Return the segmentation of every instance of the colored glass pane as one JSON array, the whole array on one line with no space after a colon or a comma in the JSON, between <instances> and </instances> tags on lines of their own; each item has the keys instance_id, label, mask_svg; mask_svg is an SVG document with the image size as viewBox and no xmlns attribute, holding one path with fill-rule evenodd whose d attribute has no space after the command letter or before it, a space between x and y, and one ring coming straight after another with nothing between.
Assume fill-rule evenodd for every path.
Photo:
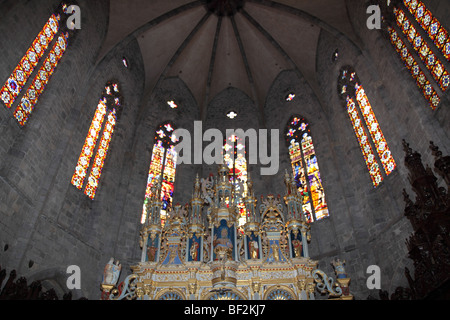
<instances>
[{"instance_id":1,"label":"colored glass pane","mask_svg":"<svg viewBox=\"0 0 450 320\"><path fill-rule=\"evenodd\" d=\"M151 198L152 193L151 189L155 184L160 177L162 171L165 149L162 145L162 141L158 141L154 144L153 148L151 162L147 180L147 186L145 195L145 199ZM145 222L147 215L146 207L147 201L144 201L143 212L141 218L141 223Z\"/></svg>"},{"instance_id":2,"label":"colored glass pane","mask_svg":"<svg viewBox=\"0 0 450 320\"><path fill-rule=\"evenodd\" d=\"M25 125L36 104L39 97L43 92L55 69L67 47L68 33L60 35L51 50L40 69L38 71L26 93L22 98L14 113L14 116L21 126Z\"/></svg>"},{"instance_id":3,"label":"colored glass pane","mask_svg":"<svg viewBox=\"0 0 450 320\"><path fill-rule=\"evenodd\" d=\"M306 132L304 132L301 142L302 150L304 159L306 166L306 171L310 188L312 200L313 205L316 218L318 220L329 216L327 204L325 200L325 195L320 176L319 168L311 136Z\"/></svg>"},{"instance_id":4,"label":"colored glass pane","mask_svg":"<svg viewBox=\"0 0 450 320\"><path fill-rule=\"evenodd\" d=\"M239 212L238 225L238 231L243 232L242 226L247 222L245 205L243 199L247 194L247 163L245 157L245 145L238 139L240 138L232 134L226 141L223 148L226 152L224 154L224 162L230 170L229 175L230 182L233 184L235 197L237 198L237 207Z\"/></svg>"},{"instance_id":5,"label":"colored glass pane","mask_svg":"<svg viewBox=\"0 0 450 320\"><path fill-rule=\"evenodd\" d=\"M23 87L32 73L47 49L50 43L59 29L59 25L60 15L53 14L46 23L43 28L36 37L29 48L4 85L0 90L0 98L8 108L10 108L20 93Z\"/></svg>"},{"instance_id":6,"label":"colored glass pane","mask_svg":"<svg viewBox=\"0 0 450 320\"><path fill-rule=\"evenodd\" d=\"M176 167L176 157L177 157L174 146L169 147L167 150L164 166L163 177L161 191L161 199L162 203L161 216L162 224L163 226L166 219L167 211L172 207L174 187Z\"/></svg>"},{"instance_id":7,"label":"colored glass pane","mask_svg":"<svg viewBox=\"0 0 450 320\"><path fill-rule=\"evenodd\" d=\"M417 86L420 88L424 96L429 102L430 106L434 111L440 102L440 99L437 93L434 89L430 84L425 75L414 59L405 45L394 29L389 27L388 29L390 36L391 42L395 49L399 54L401 58L410 72L412 76L416 81ZM442 85L446 85L447 88L450 80L448 74L443 74L441 81L442 81ZM433 60L434 56L427 55L429 59Z\"/></svg>"},{"instance_id":8,"label":"colored glass pane","mask_svg":"<svg viewBox=\"0 0 450 320\"><path fill-rule=\"evenodd\" d=\"M96 144L97 144L98 137L102 127L107 108L104 100L100 100L95 113L89 129L87 137L84 144L76 167L75 172L72 177L71 183L76 187L81 190L83 186L84 182Z\"/></svg>"},{"instance_id":9,"label":"colored glass pane","mask_svg":"<svg viewBox=\"0 0 450 320\"><path fill-rule=\"evenodd\" d=\"M153 146L152 155L147 181L145 196L141 218L141 224L145 223L148 215L147 210L147 205L152 195L152 188L156 183L162 176L161 182L160 199L162 202L162 207L160 213L161 223L163 227L168 213L173 204L173 197L176 167L176 160L177 156L174 145L177 141L174 132L175 128L170 122L166 122L158 127L155 132L155 142Z\"/></svg>"},{"instance_id":10,"label":"colored glass pane","mask_svg":"<svg viewBox=\"0 0 450 320\"><path fill-rule=\"evenodd\" d=\"M93 199L95 196L101 174L108 151L110 142L113 134L116 122L116 114L115 109L109 112L103 133L100 140L99 145L92 167L87 183L84 193L90 198Z\"/></svg>"},{"instance_id":11,"label":"colored glass pane","mask_svg":"<svg viewBox=\"0 0 450 320\"><path fill-rule=\"evenodd\" d=\"M395 8L394 11L396 18L397 23L402 29L406 36L408 40L419 55L420 58L424 63L427 68L431 73L436 82L439 84L440 88L444 91L448 88L450 80L450 76L440 60L435 56L431 49L428 45L422 38L408 19L403 11L400 9ZM406 56L404 52L408 52L407 48L403 46L402 49L402 56Z\"/></svg>"},{"instance_id":12,"label":"colored glass pane","mask_svg":"<svg viewBox=\"0 0 450 320\"><path fill-rule=\"evenodd\" d=\"M381 183L383 179L379 166L377 162L371 146L367 135L362 125L362 122L357 110L356 105L353 99L347 96L347 111L349 116L361 150L371 177L374 187L377 187Z\"/></svg>"},{"instance_id":13,"label":"colored glass pane","mask_svg":"<svg viewBox=\"0 0 450 320\"><path fill-rule=\"evenodd\" d=\"M85 141L78 160L71 182L77 188L82 190L84 185L84 192L90 199L94 199L99 183L104 164L117 120L117 113L120 107L121 101L117 84L108 83L102 96L98 104ZM115 102L112 106L108 101L111 95ZM97 150L95 156L91 165L91 160L97 146ZM115 88L113 93L111 87ZM89 167L90 171L88 176ZM88 177L86 182L86 177Z\"/></svg>"},{"instance_id":14,"label":"colored glass pane","mask_svg":"<svg viewBox=\"0 0 450 320\"><path fill-rule=\"evenodd\" d=\"M297 183L297 187L303 196L303 202L302 207L306 221L309 222L314 222L312 207L311 209L311 200L310 194L308 190L308 186L306 182L306 177L299 143L292 139L289 147L289 151L294 177Z\"/></svg>"},{"instance_id":15,"label":"colored glass pane","mask_svg":"<svg viewBox=\"0 0 450 320\"><path fill-rule=\"evenodd\" d=\"M151 187L155 184L156 180L161 175L163 163L164 154L165 150L162 146L162 142L161 141L157 141L153 146L152 157L149 171L147 187L146 192L146 197L150 197L151 195Z\"/></svg>"},{"instance_id":16,"label":"colored glass pane","mask_svg":"<svg viewBox=\"0 0 450 320\"><path fill-rule=\"evenodd\" d=\"M426 7L424 3L420 1L414 0L403 0L404 5L405 5L416 20L427 33L430 38L434 43L441 51L444 56L450 61L450 40L448 32Z\"/></svg>"},{"instance_id":17,"label":"colored glass pane","mask_svg":"<svg viewBox=\"0 0 450 320\"><path fill-rule=\"evenodd\" d=\"M371 137L377 151L377 153L385 171L386 175L388 175L396 168L396 164L393 158L383 134L381 130L378 122L373 111L368 98L362 86L358 84L355 85L356 93L356 99L360 108L361 114L362 114Z\"/></svg>"},{"instance_id":18,"label":"colored glass pane","mask_svg":"<svg viewBox=\"0 0 450 320\"><path fill-rule=\"evenodd\" d=\"M292 168L297 187L303 197L303 201L302 208L306 221L310 223L316 220L319 220L329 216L327 204L325 200L325 194L321 178L317 159L312 139L309 130L309 125L305 119L294 116L290 121L286 130L286 138L289 143L289 154Z\"/></svg>"}]
</instances>

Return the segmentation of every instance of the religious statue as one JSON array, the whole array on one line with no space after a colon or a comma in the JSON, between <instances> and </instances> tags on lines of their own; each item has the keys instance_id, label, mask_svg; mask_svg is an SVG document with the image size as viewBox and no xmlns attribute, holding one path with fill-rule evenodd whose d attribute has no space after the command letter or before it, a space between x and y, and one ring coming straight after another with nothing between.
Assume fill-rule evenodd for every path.
<instances>
[{"instance_id":1,"label":"religious statue","mask_svg":"<svg viewBox=\"0 0 450 320\"><path fill-rule=\"evenodd\" d=\"M157 241L155 240L155 236L150 236L148 243L147 250L147 255L148 261L154 262L156 258L158 248L156 246Z\"/></svg>"},{"instance_id":2,"label":"religious statue","mask_svg":"<svg viewBox=\"0 0 450 320\"><path fill-rule=\"evenodd\" d=\"M253 259L258 259L258 250L259 246L258 245L258 241L254 240L250 240L249 243L249 248L250 258Z\"/></svg>"},{"instance_id":3,"label":"religious statue","mask_svg":"<svg viewBox=\"0 0 450 320\"><path fill-rule=\"evenodd\" d=\"M347 278L347 275L344 267L345 261L345 260L342 261L339 259L335 260L333 260L331 264L332 264L335 270L336 276L338 278Z\"/></svg>"},{"instance_id":4,"label":"religious statue","mask_svg":"<svg viewBox=\"0 0 450 320\"><path fill-rule=\"evenodd\" d=\"M147 250L148 261L154 262L155 261L157 248L154 246L150 246L152 247L148 247Z\"/></svg>"},{"instance_id":5,"label":"religious statue","mask_svg":"<svg viewBox=\"0 0 450 320\"><path fill-rule=\"evenodd\" d=\"M212 187L214 183L212 174L210 174L210 175L207 179L201 178L201 183L202 197L206 203L211 204L212 202L212 198L214 193L212 189Z\"/></svg>"},{"instance_id":6,"label":"religious statue","mask_svg":"<svg viewBox=\"0 0 450 320\"><path fill-rule=\"evenodd\" d=\"M232 244L229 238L228 237L228 231L226 228L222 228L221 232L221 236L218 240L217 235L214 236L214 240L213 242L214 248L221 246L220 247L232 248Z\"/></svg>"},{"instance_id":7,"label":"religious statue","mask_svg":"<svg viewBox=\"0 0 450 320\"><path fill-rule=\"evenodd\" d=\"M239 260L244 257L245 253L244 242L244 236L240 233L238 233L237 236L237 250L239 258Z\"/></svg>"},{"instance_id":8,"label":"religious statue","mask_svg":"<svg viewBox=\"0 0 450 320\"><path fill-rule=\"evenodd\" d=\"M228 237L228 231L225 227L221 229L221 234L220 238L217 238L217 235L214 235L213 245L214 249L214 251L219 257L217 258L223 259L225 254L230 258L231 258L231 254L233 246L232 242L231 241Z\"/></svg>"},{"instance_id":9,"label":"religious statue","mask_svg":"<svg viewBox=\"0 0 450 320\"><path fill-rule=\"evenodd\" d=\"M111 256L111 258L104 268L104 272L102 284L107 285L111 285L115 286L116 285L120 275L121 269L121 265L118 259L115 263L113 258Z\"/></svg>"},{"instance_id":10,"label":"religious statue","mask_svg":"<svg viewBox=\"0 0 450 320\"><path fill-rule=\"evenodd\" d=\"M272 256L275 262L276 261L280 261L279 251L279 247L277 243L273 243L271 244L272 252Z\"/></svg>"},{"instance_id":11,"label":"religious statue","mask_svg":"<svg viewBox=\"0 0 450 320\"><path fill-rule=\"evenodd\" d=\"M173 245L169 246L169 260L168 264L172 264L177 256L178 254L178 245Z\"/></svg>"},{"instance_id":12,"label":"religious statue","mask_svg":"<svg viewBox=\"0 0 450 320\"><path fill-rule=\"evenodd\" d=\"M204 261L208 261L210 257L211 243L211 236L209 230L208 230L205 235L205 241L203 241L203 259Z\"/></svg>"},{"instance_id":13,"label":"religious statue","mask_svg":"<svg viewBox=\"0 0 450 320\"><path fill-rule=\"evenodd\" d=\"M302 241L301 241L297 239L293 239L292 241L292 245L294 252L294 257L299 257L301 256L302 248Z\"/></svg>"},{"instance_id":14,"label":"religious statue","mask_svg":"<svg viewBox=\"0 0 450 320\"><path fill-rule=\"evenodd\" d=\"M194 239L192 239L192 244L190 248L190 254L192 261L198 261L198 253L199 243Z\"/></svg>"}]
</instances>

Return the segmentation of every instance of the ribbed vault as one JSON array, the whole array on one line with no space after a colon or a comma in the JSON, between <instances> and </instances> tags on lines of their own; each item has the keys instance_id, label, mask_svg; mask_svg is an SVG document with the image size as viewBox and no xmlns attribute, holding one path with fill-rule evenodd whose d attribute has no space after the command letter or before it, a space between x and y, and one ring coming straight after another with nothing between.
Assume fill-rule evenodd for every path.
<instances>
[{"instance_id":1,"label":"ribbed vault","mask_svg":"<svg viewBox=\"0 0 450 320\"><path fill-rule=\"evenodd\" d=\"M344 36L354 42L358 42L348 18L345 0L276 0L210 0L206 1L174 0L170 1L156 0L152 1L140 0L111 0L108 32L98 59L100 61L113 48L120 43L134 38L138 40L145 67L145 92L149 96L161 80L172 77L178 77L186 83L195 98L200 110L201 119L205 118L208 104L218 94L229 87L234 87L242 91L252 99L262 112L267 93L278 74L284 70L294 70L304 77L313 90L317 92L316 69L316 59L317 43L322 29L336 36Z\"/></svg>"}]
</instances>

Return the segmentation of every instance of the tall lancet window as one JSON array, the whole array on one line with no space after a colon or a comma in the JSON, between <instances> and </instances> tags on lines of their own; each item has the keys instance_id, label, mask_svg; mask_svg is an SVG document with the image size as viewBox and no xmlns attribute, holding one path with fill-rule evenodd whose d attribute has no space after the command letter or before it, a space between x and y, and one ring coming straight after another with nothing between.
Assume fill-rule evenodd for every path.
<instances>
[{"instance_id":1,"label":"tall lancet window","mask_svg":"<svg viewBox=\"0 0 450 320\"><path fill-rule=\"evenodd\" d=\"M0 100L4 103L7 108L14 110L13 115L18 122L20 126L24 126L31 114L40 96L43 92L50 79L67 48L69 43L69 38L73 36L74 31L67 28L67 20L70 13L66 4L62 3L53 15L51 15L26 52L3 86L0 90Z\"/></svg>"},{"instance_id":2,"label":"tall lancet window","mask_svg":"<svg viewBox=\"0 0 450 320\"><path fill-rule=\"evenodd\" d=\"M141 224L145 223L147 216L147 204L152 194L152 188L157 180L161 179L161 192L160 190L162 204L161 213L161 221L164 226L168 210L172 207L176 167L177 155L175 149L175 143L178 141L174 134L176 127L171 121L166 121L158 126L155 133L154 142L151 161L148 176L142 215L141 218Z\"/></svg>"},{"instance_id":3,"label":"tall lancet window","mask_svg":"<svg viewBox=\"0 0 450 320\"><path fill-rule=\"evenodd\" d=\"M440 102L440 98L438 94L426 76L422 69L418 64L409 50L402 39L394 28L388 27L391 42L403 61L407 68L410 72L412 77L415 79L417 85L422 92L425 98L429 103L430 106L433 110L436 109Z\"/></svg>"},{"instance_id":4,"label":"tall lancet window","mask_svg":"<svg viewBox=\"0 0 450 320\"><path fill-rule=\"evenodd\" d=\"M441 61L435 54L432 49L423 38L412 22L401 8L394 8L394 12L396 19L396 23L406 36L406 38L432 76L442 91L446 90L450 84L450 76L444 65Z\"/></svg>"},{"instance_id":5,"label":"tall lancet window","mask_svg":"<svg viewBox=\"0 0 450 320\"><path fill-rule=\"evenodd\" d=\"M403 0L403 2L406 7L414 17L436 46L441 52L448 61L450 61L450 37L448 32L426 7L422 1L416 0Z\"/></svg>"},{"instance_id":6,"label":"tall lancet window","mask_svg":"<svg viewBox=\"0 0 450 320\"><path fill-rule=\"evenodd\" d=\"M445 92L450 85L450 74L443 61L447 60L450 61L450 41L448 33L446 30L421 1L415 0L404 0L403 5L400 3L392 9L395 19L395 23L387 28L388 30L391 42L400 56L425 97L429 102L430 106L434 111L440 102L440 94Z\"/></svg>"},{"instance_id":7,"label":"tall lancet window","mask_svg":"<svg viewBox=\"0 0 450 320\"><path fill-rule=\"evenodd\" d=\"M367 166L374 187L376 187L384 180L377 159L381 162L382 166L386 175L388 175L396 168L396 164L390 151L379 124L376 118L368 98L354 70L350 67L346 67L341 70L338 82L338 88L340 95L346 106L347 112L351 122ZM376 154L373 150L370 140L371 140L376 151Z\"/></svg>"},{"instance_id":8,"label":"tall lancet window","mask_svg":"<svg viewBox=\"0 0 450 320\"><path fill-rule=\"evenodd\" d=\"M84 190L84 192L89 198L94 199L111 140L113 136L115 125L120 114L122 107L123 100L120 91L118 83L112 81L107 83L98 104L77 164L71 182L74 186L80 190Z\"/></svg>"},{"instance_id":9,"label":"tall lancet window","mask_svg":"<svg viewBox=\"0 0 450 320\"><path fill-rule=\"evenodd\" d=\"M238 220L238 228L242 231L242 226L247 222L245 206L243 199L247 194L247 166L245 146L245 142L235 135L231 135L224 141L224 162L228 167L230 169L229 174L230 181L232 182L237 200L237 205L240 216Z\"/></svg>"},{"instance_id":10,"label":"tall lancet window","mask_svg":"<svg viewBox=\"0 0 450 320\"><path fill-rule=\"evenodd\" d=\"M299 190L303 196L303 211L306 219L309 223L329 216L329 213L325 197L325 192L323 187L316 155L308 123L305 119L299 116L292 116L287 125L285 135L286 140L289 146L289 153L293 172Z\"/></svg>"}]
</instances>

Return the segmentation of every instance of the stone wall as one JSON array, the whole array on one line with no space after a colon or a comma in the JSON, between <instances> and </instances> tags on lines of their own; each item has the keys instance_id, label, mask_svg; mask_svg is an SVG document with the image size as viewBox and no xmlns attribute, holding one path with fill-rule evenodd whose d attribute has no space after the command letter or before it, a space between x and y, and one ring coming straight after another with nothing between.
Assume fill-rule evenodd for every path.
<instances>
[{"instance_id":1,"label":"stone wall","mask_svg":"<svg viewBox=\"0 0 450 320\"><path fill-rule=\"evenodd\" d=\"M163 79L150 92L144 93L144 66L137 41L131 36L112 50L100 61L95 61L107 29L109 1L80 1L82 24L25 127L20 129L10 110L0 106L0 263L4 269L15 269L30 280L43 280L59 286L59 292L65 292L66 269L70 265L81 266L81 290L74 290L74 298L84 296L90 299L98 299L103 268L110 257L119 259L123 265L122 279L130 273L130 266L140 260L139 236L141 215L156 126L169 119L179 128L187 129L193 136L194 121L200 120L199 105L184 82L178 77ZM432 111L388 40L380 31L366 29L367 3L357 0L347 0L346 4L357 37L352 39L322 31L318 42L316 68L318 85L315 91L298 70L283 70L274 81L267 95L262 109L239 89L229 87L210 100L202 125L203 129L218 128L224 133L226 129L279 129L279 174L260 176L261 163L249 166L256 196L286 193L283 179L285 171L292 172L284 131L288 120L294 113L305 117L309 124L331 217L312 223L311 258L321 261L319 267L329 275L334 275L330 262L337 257L346 260L347 272L352 279L351 290L357 299L364 299L371 293L366 286L368 265L380 265L382 273L382 288L391 292L399 285L407 285L403 272L404 266L411 267L404 241L412 231L403 214L404 205L401 192L404 187L413 197L403 161L402 139L406 139L413 149L421 153L425 164L434 165L428 144L432 139L444 154L449 154L448 136L449 100L447 93L437 111ZM398 167L377 189L373 186L344 105L338 96L337 83L339 69L350 64L356 71L365 89ZM113 78L119 82L124 99L124 106L111 143L95 200L91 200L69 183L75 167L96 107L105 83ZM0 81L5 81L59 2L51 0L35 2L20 0L6 6L0 14ZM217 173L216 167L203 164L180 164L176 172L174 202L184 204L190 201L195 175L205 176ZM449 7L438 1L425 1L446 26L450 25ZM234 119L228 119L225 114L233 109L239 115ZM287 102L284 97L291 91L297 95L293 101ZM174 100L179 108L170 109L167 100ZM340 52L337 61L331 61L336 48ZM123 67L122 56L127 58L129 67ZM35 263L29 268L30 259Z\"/></svg>"},{"instance_id":2,"label":"stone wall","mask_svg":"<svg viewBox=\"0 0 450 320\"><path fill-rule=\"evenodd\" d=\"M399 285L407 286L404 270L405 265L412 270L411 262L407 257L407 249L404 242L411 232L411 227L403 215L404 204L401 192L404 187L412 195L407 177L408 173L403 163L404 155L401 139L406 139L414 149L422 153L424 161L432 166L433 158L428 148L429 141L433 140L439 145L448 146L448 126L443 125L442 117L446 117L447 102L444 100L437 111L433 112L387 38L379 30L369 30L366 26L366 9L369 4L358 1L346 1L354 30L357 30L358 36L353 42L343 37L338 39L323 31L318 45L317 64L318 77L322 91L322 99L326 105L328 118L333 134L330 147L334 149L338 171L343 177L340 194L348 209L339 205L331 220L338 235L338 250L335 255L347 261L347 270L352 279L352 289L357 298L366 298L370 292L366 286L366 280L369 274L364 274L368 266L374 264L381 267L382 288L391 292ZM397 164L397 169L380 184L376 189L372 188L367 170L344 106L338 97L337 82L339 71L344 65L351 65L356 71L369 98L375 114ZM323 242L332 241L325 231L317 232L319 225L313 225L312 230L318 239L318 246L312 249L311 253L323 258L321 264L325 270L333 270L327 264L331 257L331 251L322 250ZM340 56L336 62L332 62L332 56L337 48ZM331 199L329 194L328 199L330 206L340 203ZM349 239L343 243L340 239Z\"/></svg>"},{"instance_id":3,"label":"stone wall","mask_svg":"<svg viewBox=\"0 0 450 320\"><path fill-rule=\"evenodd\" d=\"M127 250L135 246L134 239L136 228L135 222L123 208L125 200L122 186L128 183L126 166L129 147L132 139L143 87L142 63L137 43L132 41L126 48L118 47L96 67L96 58L102 42L106 34L109 6L107 1L80 1L82 23L51 79L28 122L24 128L20 128L12 117L12 112L4 107L0 108L2 123L0 183L1 242L2 248L8 243L8 250L1 253L2 268L14 269L31 280L53 280L66 292L64 275L68 266L73 264L81 267L81 290L75 290L74 297L99 298L98 287L91 284L100 283L104 265L117 250ZM91 201L72 185L70 181L96 107L105 84L109 79L118 79L125 99L124 108L113 137L95 201ZM41 1L37 4L26 1L19 1L12 5L2 21L2 31L1 45L3 57L0 72L0 77L5 81L59 2L55 1ZM121 59L125 54L132 66L128 71L124 68ZM126 249L116 248L119 241ZM33 267L27 267L30 260L34 261ZM6 28L20 32L5 32Z\"/></svg>"}]
</instances>

